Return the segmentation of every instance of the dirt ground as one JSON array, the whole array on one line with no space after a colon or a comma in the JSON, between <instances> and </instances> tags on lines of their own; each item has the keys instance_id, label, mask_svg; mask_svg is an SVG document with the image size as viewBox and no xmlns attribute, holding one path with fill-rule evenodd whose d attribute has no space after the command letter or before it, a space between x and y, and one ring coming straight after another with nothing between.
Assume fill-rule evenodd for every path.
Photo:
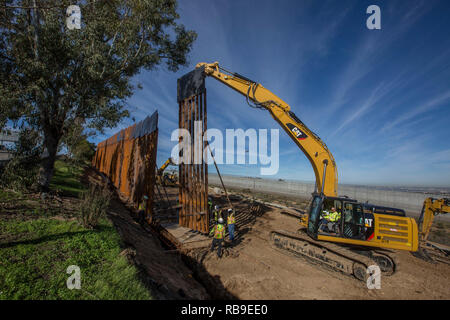
<instances>
[{"instance_id":1,"label":"dirt ground","mask_svg":"<svg viewBox=\"0 0 450 320\"><path fill-rule=\"evenodd\" d=\"M190 254L196 256L201 262L206 271L213 276L219 276L225 289L233 296L238 299L450 299L450 266L445 264L431 264L415 257L410 252L398 252L399 269L393 276L381 276L381 289L368 289L365 283L345 275L333 272L311 264L304 260L286 255L272 248L268 240L270 231L275 230L283 230L294 231L298 229L298 220L294 217L280 213L285 210L269 206L253 204L245 198L232 197L233 205L236 209L238 240L234 247L228 247L226 253L220 260L214 252L209 252L208 248L198 249ZM225 198L216 196L215 201L226 205Z\"/></svg>"},{"instance_id":2,"label":"dirt ground","mask_svg":"<svg viewBox=\"0 0 450 320\"><path fill-rule=\"evenodd\" d=\"M162 299L178 299L182 298L201 299L336 299L450 299L450 266L445 264L431 264L415 257L410 252L398 252L399 269L394 275L381 277L381 289L368 289L365 283L348 276L328 270L304 260L283 254L272 247L269 241L269 235L272 230L283 230L294 231L298 229L298 219L289 215L283 214L285 210L253 201L247 195L242 197L234 192L230 197L236 210L237 240L232 247L227 241L223 258L218 258L215 252L209 252L210 239L202 242L184 246L180 251L163 248L154 232L138 224L133 218L129 210L119 201L114 202L110 215L130 251L130 259L144 269L147 273L149 282L154 284ZM226 207L227 203L224 195L216 195L211 189L210 193L214 202ZM166 188L172 206L177 204L177 188ZM306 203L296 203L297 208L305 207ZM156 206L165 205L157 202Z\"/></svg>"}]
</instances>

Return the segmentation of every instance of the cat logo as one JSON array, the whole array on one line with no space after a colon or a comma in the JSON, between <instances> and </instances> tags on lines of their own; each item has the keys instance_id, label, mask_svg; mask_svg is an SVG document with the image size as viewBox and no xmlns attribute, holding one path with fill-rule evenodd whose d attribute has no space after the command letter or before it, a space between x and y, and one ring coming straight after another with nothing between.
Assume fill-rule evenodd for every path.
<instances>
[{"instance_id":1,"label":"cat logo","mask_svg":"<svg viewBox=\"0 0 450 320\"><path fill-rule=\"evenodd\" d=\"M290 123L286 124L286 125L296 137L299 140L303 140L307 138L307 135L301 131L298 127Z\"/></svg>"},{"instance_id":2,"label":"cat logo","mask_svg":"<svg viewBox=\"0 0 450 320\"><path fill-rule=\"evenodd\" d=\"M368 227L372 227L372 225L373 219L370 219L366 218L365 221L365 226Z\"/></svg>"}]
</instances>

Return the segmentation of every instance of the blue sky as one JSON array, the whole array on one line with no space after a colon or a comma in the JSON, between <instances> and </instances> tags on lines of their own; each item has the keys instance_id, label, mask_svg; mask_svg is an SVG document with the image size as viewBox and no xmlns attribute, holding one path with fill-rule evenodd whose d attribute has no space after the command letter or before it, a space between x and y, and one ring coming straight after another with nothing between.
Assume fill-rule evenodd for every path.
<instances>
[{"instance_id":1,"label":"blue sky","mask_svg":"<svg viewBox=\"0 0 450 320\"><path fill-rule=\"evenodd\" d=\"M341 1L310 0L306 1L232 0L191 0L179 2L180 22L199 33L189 58L192 64L176 73L170 72L162 66L155 71L142 73L134 79L144 86L128 102L132 115L138 121L158 110L159 116L158 166L166 160L176 142L170 141L170 135L178 124L178 106L176 100L176 79L193 69L197 62L219 62L223 66L259 82L289 104L298 117L324 140L336 160L340 182L359 184L450 186L450 46L450 1ZM209 128L275 129L280 127L267 112L248 108L244 97L212 79L207 79ZM314 181L313 169L307 159L286 134L280 129L280 168L276 178ZM220 172L248 176L260 176L259 165L220 165ZM374 3L381 8L381 30L367 30L366 25L366 8ZM117 127L95 137L93 141L98 142L132 123L128 118Z\"/></svg>"}]
</instances>

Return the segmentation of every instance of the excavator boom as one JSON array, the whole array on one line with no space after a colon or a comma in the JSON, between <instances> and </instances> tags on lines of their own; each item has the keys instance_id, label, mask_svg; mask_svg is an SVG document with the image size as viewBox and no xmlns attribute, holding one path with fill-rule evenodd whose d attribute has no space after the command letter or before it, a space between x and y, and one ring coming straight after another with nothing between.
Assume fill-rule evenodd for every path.
<instances>
[{"instance_id":1,"label":"excavator boom","mask_svg":"<svg viewBox=\"0 0 450 320\"><path fill-rule=\"evenodd\" d=\"M169 165L173 165L174 163L171 157L169 157L162 166L158 169L157 173L160 177L162 175L165 170Z\"/></svg>"},{"instance_id":2,"label":"excavator boom","mask_svg":"<svg viewBox=\"0 0 450 320\"><path fill-rule=\"evenodd\" d=\"M204 75L212 77L245 96L248 103L252 102L254 107L268 110L272 116L280 125L303 152L309 160L313 168L315 175L317 192L324 194L326 196L337 196L337 188L338 182L336 163L331 153L323 141L313 132L290 110L290 106L277 96L260 84L236 73L231 72L219 67L218 61L210 64L206 63L201 63L197 64L196 68L204 68Z\"/></svg>"},{"instance_id":3,"label":"excavator boom","mask_svg":"<svg viewBox=\"0 0 450 320\"><path fill-rule=\"evenodd\" d=\"M427 241L433 222L435 216L441 214L450 213L450 199L446 198L438 199L434 199L430 197L425 199L420 217L419 218L419 224L420 230L419 230L422 241Z\"/></svg>"}]
</instances>

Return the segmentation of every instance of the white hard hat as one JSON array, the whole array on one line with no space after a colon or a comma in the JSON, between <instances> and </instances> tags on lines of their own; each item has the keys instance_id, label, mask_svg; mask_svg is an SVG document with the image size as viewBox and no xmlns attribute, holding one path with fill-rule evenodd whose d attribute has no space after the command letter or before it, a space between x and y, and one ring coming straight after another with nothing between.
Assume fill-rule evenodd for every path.
<instances>
[{"instance_id":1,"label":"white hard hat","mask_svg":"<svg viewBox=\"0 0 450 320\"><path fill-rule=\"evenodd\" d=\"M219 217L218 222L220 224L224 223L224 221L221 217L220 219Z\"/></svg>"},{"instance_id":2,"label":"white hard hat","mask_svg":"<svg viewBox=\"0 0 450 320\"><path fill-rule=\"evenodd\" d=\"M219 207L218 205L214 205L216 206L214 207L216 210L220 208Z\"/></svg>"},{"instance_id":3,"label":"white hard hat","mask_svg":"<svg viewBox=\"0 0 450 320\"><path fill-rule=\"evenodd\" d=\"M228 212L232 212L233 211L230 207L228 210Z\"/></svg>"}]
</instances>

